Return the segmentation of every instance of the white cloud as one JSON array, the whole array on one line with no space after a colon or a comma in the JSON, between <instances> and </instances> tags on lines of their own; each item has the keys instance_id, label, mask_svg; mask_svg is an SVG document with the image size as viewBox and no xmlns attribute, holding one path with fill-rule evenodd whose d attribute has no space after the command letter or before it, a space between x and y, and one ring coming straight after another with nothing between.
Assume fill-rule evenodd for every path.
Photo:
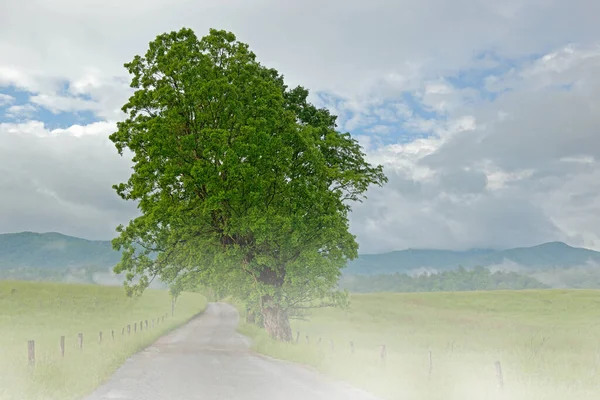
<instances>
[{"instance_id":1,"label":"white cloud","mask_svg":"<svg viewBox=\"0 0 600 400\"><path fill-rule=\"evenodd\" d=\"M52 74L33 68L24 64L14 64L10 65L4 64L0 64L0 87L7 86L13 86L19 89L35 93L44 91L51 92L60 90L61 84L61 80L70 79L60 74ZM0 30L0 51L6 44L1 41L3 37L1 27ZM21 48L18 53L21 53L30 49ZM19 57L16 52L14 57ZM5 60L9 59L7 54Z\"/></svg>"},{"instance_id":2,"label":"white cloud","mask_svg":"<svg viewBox=\"0 0 600 400\"><path fill-rule=\"evenodd\" d=\"M514 69L501 77L496 76L488 78L487 90L502 91L516 87L522 88L526 87L530 90L542 90L546 88L555 88L566 85L572 85L581 91L585 90L585 85L589 85L589 81L594 79L594 74L600 66L600 43L587 46L577 46L570 44L549 53L537 59L518 70Z\"/></svg>"},{"instance_id":3,"label":"white cloud","mask_svg":"<svg viewBox=\"0 0 600 400\"><path fill-rule=\"evenodd\" d=\"M568 51L558 50L498 79L501 82L510 83L511 91L502 93L495 102L481 102L476 106L458 107L448 114L449 121L432 120L428 128L436 137L415 141L406 146L392 145L371 154L373 159L385 164L392 178L388 188L372 190L372 200L357 207L353 217L353 228L362 239L364 250L380 251L392 248L417 247L443 247L456 248L531 245L550 240L562 240L574 245L600 249L600 226L596 217L600 212L600 137L597 132L600 125L600 55L585 49L574 50L571 46ZM540 68L559 56L563 58L560 67ZM570 90L556 89L556 82L567 84L577 82ZM380 222L362 225L363 220ZM467 110L473 115L463 115Z\"/></svg>"},{"instance_id":4,"label":"white cloud","mask_svg":"<svg viewBox=\"0 0 600 400\"><path fill-rule=\"evenodd\" d=\"M64 129L55 129L49 132L53 136L71 135L76 137L89 136L93 135L96 136L100 136L106 138L108 134L115 132L117 128L115 123L111 122L101 121L86 125L73 125L68 128ZM113 143L105 139L104 144L113 147Z\"/></svg>"},{"instance_id":5,"label":"white cloud","mask_svg":"<svg viewBox=\"0 0 600 400\"><path fill-rule=\"evenodd\" d=\"M443 83L428 83L425 87L425 92L428 94L449 94L453 92L453 88L447 84Z\"/></svg>"},{"instance_id":6,"label":"white cloud","mask_svg":"<svg viewBox=\"0 0 600 400\"><path fill-rule=\"evenodd\" d=\"M5 232L28 230L45 232L54 231L91 238L107 239L115 236L115 227L120 223L125 223L136 214L135 206L119 199L111 186L128 178L129 160L120 157L107 136L115 127L109 123L99 123L81 127L76 126L65 130L47 130L42 122L31 121L26 123L14 124L0 123L0 209L0 225Z\"/></svg>"},{"instance_id":7,"label":"white cloud","mask_svg":"<svg viewBox=\"0 0 600 400\"><path fill-rule=\"evenodd\" d=\"M39 0L28 2L9 0L10 5L0 17L0 50L4 60L0 65L0 81L9 81L36 91L48 86L48 79L80 80L90 70L101 71L108 77L127 75L122 63L145 51L148 42L160 33L189 26L203 36L212 27L232 30L244 41L250 43L262 61L281 70L291 83L300 83L312 89L355 97L375 92L378 97L392 95L400 90L418 87L423 79L435 79L448 71L472 65L474 54L491 49L503 56L520 56L562 45L566 39L584 43L597 39L600 30L587 0L577 0L568 4L558 0L549 0L524 3L519 0L509 0L501 7L487 0L448 2L441 0L406 0L395 2L380 0L367 2L334 0L325 5L314 0L297 5L269 0L248 3L238 0L225 2L209 1L200 2L155 0L151 2L136 0L125 3L86 2L85 6L74 0L67 0L49 3Z\"/></svg>"},{"instance_id":8,"label":"white cloud","mask_svg":"<svg viewBox=\"0 0 600 400\"><path fill-rule=\"evenodd\" d=\"M261 61L282 71L290 85L300 84L312 90L311 98L339 116L340 129L386 135L386 144L398 133L404 135L401 144L383 145L376 135L359 137L371 161L384 164L391 180L387 188L371 190L369 201L356 206L351 223L364 252L413 247L460 248L535 244L545 240L563 240L600 248L600 195L598 161L600 145L596 127L600 126L600 26L588 0L545 0L492 2L485 0L449 2L443 0L341 1L292 3L261 0L250 3L239 0L201 2L154 0L149 2L105 0L82 3L72 0L22 2L9 0L8 12L0 13L0 86L12 85L32 93L32 104L9 104L8 115L25 119L36 104L53 112L91 111L105 122L50 131L36 121L0 125L0 185L2 209L15 211L0 213L0 225L5 230L57 230L89 237L109 236L117 223L125 222L135 212L116 198L110 186L126 177L128 164L117 156L106 136L122 116L120 108L131 92L123 64L144 51L157 34L187 26L204 36L211 27L233 30L241 41L248 42ZM486 70L510 58L529 57L533 54L548 54L485 80L488 89L499 92L496 101L486 100L476 88L454 88L446 77L465 69ZM425 118L402 97L403 91L410 91L422 109L438 112L443 118ZM422 132L430 136L407 140L406 132Z\"/></svg>"},{"instance_id":9,"label":"white cloud","mask_svg":"<svg viewBox=\"0 0 600 400\"><path fill-rule=\"evenodd\" d=\"M37 111L36 107L31 104L25 104L21 105L15 105L8 107L5 113L5 116L12 119L27 119L33 116L36 111Z\"/></svg>"},{"instance_id":10,"label":"white cloud","mask_svg":"<svg viewBox=\"0 0 600 400\"><path fill-rule=\"evenodd\" d=\"M94 68L87 68L83 73L70 83L68 92L75 96L87 96L93 99L94 103L87 103L90 111L94 111L99 117L111 120L118 120L124 118L121 108L128 98L134 91L129 88L127 79L108 75Z\"/></svg>"},{"instance_id":11,"label":"white cloud","mask_svg":"<svg viewBox=\"0 0 600 400\"><path fill-rule=\"evenodd\" d=\"M389 126L385 125L376 125L366 131L368 131L370 133L372 133L380 135L386 135L390 133L391 129Z\"/></svg>"},{"instance_id":12,"label":"white cloud","mask_svg":"<svg viewBox=\"0 0 600 400\"><path fill-rule=\"evenodd\" d=\"M31 96L30 101L35 104L45 108L56 114L62 112L75 112L89 110L94 110L98 108L98 104L94 102L79 98L66 96L43 94Z\"/></svg>"},{"instance_id":13,"label":"white cloud","mask_svg":"<svg viewBox=\"0 0 600 400\"><path fill-rule=\"evenodd\" d=\"M15 100L16 99L12 96L6 94L0 93L0 106L4 106L13 103Z\"/></svg>"},{"instance_id":14,"label":"white cloud","mask_svg":"<svg viewBox=\"0 0 600 400\"><path fill-rule=\"evenodd\" d=\"M16 69L1 65L0 66L0 85L5 86L12 85L21 88L30 90L34 87L33 82L33 78L27 77L27 74Z\"/></svg>"}]
</instances>

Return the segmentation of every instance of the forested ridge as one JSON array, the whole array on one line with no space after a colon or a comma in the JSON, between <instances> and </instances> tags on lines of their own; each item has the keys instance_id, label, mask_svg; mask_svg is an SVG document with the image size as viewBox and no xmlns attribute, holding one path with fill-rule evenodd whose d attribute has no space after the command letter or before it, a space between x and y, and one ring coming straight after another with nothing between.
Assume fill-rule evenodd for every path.
<instances>
[{"instance_id":1,"label":"forested ridge","mask_svg":"<svg viewBox=\"0 0 600 400\"><path fill-rule=\"evenodd\" d=\"M469 270L461 267L455 270L412 276L405 273L383 274L366 276L344 275L340 281L340 287L351 292L365 293L372 292L419 292L452 291L493 290L511 289L512 290L549 288L550 286L543 283L532 277L513 272L507 272L499 271L493 272L488 269L479 266Z\"/></svg>"}]
</instances>

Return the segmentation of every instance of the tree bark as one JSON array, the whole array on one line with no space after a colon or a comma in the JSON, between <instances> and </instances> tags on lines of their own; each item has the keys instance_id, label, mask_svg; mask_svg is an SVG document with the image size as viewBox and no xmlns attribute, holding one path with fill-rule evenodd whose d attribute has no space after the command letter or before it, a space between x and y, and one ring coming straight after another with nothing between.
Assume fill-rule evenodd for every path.
<instances>
[{"instance_id":1,"label":"tree bark","mask_svg":"<svg viewBox=\"0 0 600 400\"><path fill-rule=\"evenodd\" d=\"M268 295L263 298L263 304L261 309L261 313L263 317L263 324L265 329L270 336L276 340L288 342L292 340L292 333L288 313L277 304L273 303Z\"/></svg>"}]
</instances>

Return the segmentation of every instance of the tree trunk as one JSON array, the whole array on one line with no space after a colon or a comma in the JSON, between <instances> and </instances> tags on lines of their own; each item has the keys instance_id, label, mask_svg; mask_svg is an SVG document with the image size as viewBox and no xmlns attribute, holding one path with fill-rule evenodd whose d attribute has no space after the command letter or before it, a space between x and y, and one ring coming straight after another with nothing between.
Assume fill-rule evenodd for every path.
<instances>
[{"instance_id":1,"label":"tree trunk","mask_svg":"<svg viewBox=\"0 0 600 400\"><path fill-rule=\"evenodd\" d=\"M264 302L261 311L263 318L263 324L265 329L269 334L273 338L280 341L292 341L292 333L288 315L287 312L278 305L271 302Z\"/></svg>"}]
</instances>

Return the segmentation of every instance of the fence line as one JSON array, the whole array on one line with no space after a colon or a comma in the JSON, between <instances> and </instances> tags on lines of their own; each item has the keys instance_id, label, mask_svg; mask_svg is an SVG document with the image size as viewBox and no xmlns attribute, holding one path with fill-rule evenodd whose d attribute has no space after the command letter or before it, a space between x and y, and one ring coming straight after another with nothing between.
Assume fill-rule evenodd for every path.
<instances>
[{"instance_id":1,"label":"fence line","mask_svg":"<svg viewBox=\"0 0 600 400\"><path fill-rule=\"evenodd\" d=\"M147 319L139 322L139 332L143 333L143 325L148 331L150 326L153 328L160 325L164 324L165 318L168 318L168 312L154 319L151 319L150 325ZM35 340L27 340L27 354L28 364L31 368L35 367L36 361L36 347ZM66 336L62 335L59 340L59 354L61 358L65 358L65 350ZM77 348L82 352L84 348L84 336L82 332L77 333ZM131 335L131 324L122 327L121 332L121 336L125 336L125 330L127 330L127 336ZM103 345L103 331L98 331L98 345ZM111 336L113 343L115 340L115 329L110 329ZM133 334L137 333L137 322L134 322Z\"/></svg>"},{"instance_id":2,"label":"fence line","mask_svg":"<svg viewBox=\"0 0 600 400\"><path fill-rule=\"evenodd\" d=\"M502 369L500 361L496 361L495 364L496 371L496 375L498 382L498 383L500 390L503 390L504 388L504 380L502 372Z\"/></svg>"},{"instance_id":3,"label":"fence line","mask_svg":"<svg viewBox=\"0 0 600 400\"><path fill-rule=\"evenodd\" d=\"M502 370L502 366L500 361L494 361L495 373L495 377L500 391L503 391L505 387L505 382ZM378 346L378 358L381 365L385 367L388 356L388 349L386 344ZM433 371L433 353L430 348L427 353L427 371L428 379L431 379ZM349 350L351 355L355 355L355 343L352 339L349 343ZM335 353L334 343L334 339L329 339L330 347L330 352ZM322 338L320 335L316 342L317 346L322 350L321 345ZM299 343L300 332L298 330L296 337L295 344ZM306 334L306 344L309 345L310 343L308 334Z\"/></svg>"},{"instance_id":4,"label":"fence line","mask_svg":"<svg viewBox=\"0 0 600 400\"><path fill-rule=\"evenodd\" d=\"M431 378L431 376L433 369L432 351L433 350L429 350L428 353L428 378Z\"/></svg>"},{"instance_id":5,"label":"fence line","mask_svg":"<svg viewBox=\"0 0 600 400\"><path fill-rule=\"evenodd\" d=\"M36 362L36 351L35 340L28 340L27 345L27 349L28 365L33 368ZM500 361L495 361L494 365L496 374L496 379L500 390L504 390L505 384ZM386 344L382 344L379 348L379 358L381 363L385 368L388 351ZM427 355L428 357L428 378L431 378L433 366L432 350L429 350ZM84 343L83 332L77 333L77 344L80 351L83 351ZM63 359L65 355L65 345L66 339L64 335L60 337L60 355ZM148 331L149 325L148 320L139 321L140 333L143 333L143 325ZM168 318L168 312L156 319L156 326L160 325L164 323L165 318ZM355 345L354 341L349 341L350 354L355 354ZM103 334L100 330L98 333L98 344L102 346L103 340ZM330 338L330 352L335 353L334 340ZM131 333L131 324L126 325L128 337ZM295 343L299 344L300 332L298 331L296 336ZM137 334L137 322L134 322L133 334ZM115 338L114 329L111 329L111 336L114 342ZM306 344L309 345L310 343L308 334L306 334ZM125 333L125 325L120 332L123 337ZM317 343L320 346L323 337L319 337ZM155 325L153 318L150 325L153 329Z\"/></svg>"}]
</instances>

